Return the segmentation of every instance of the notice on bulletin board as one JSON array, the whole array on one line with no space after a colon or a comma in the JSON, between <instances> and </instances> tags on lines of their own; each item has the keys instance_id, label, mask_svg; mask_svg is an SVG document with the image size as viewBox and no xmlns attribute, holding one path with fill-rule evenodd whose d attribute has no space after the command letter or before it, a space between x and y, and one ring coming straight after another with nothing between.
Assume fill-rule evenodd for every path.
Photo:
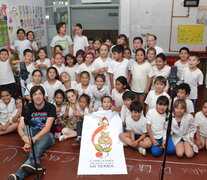
<instances>
[{"instance_id":1,"label":"notice on bulletin board","mask_svg":"<svg viewBox=\"0 0 207 180\"><path fill-rule=\"evenodd\" d=\"M204 38L204 25L178 25L178 26L177 43L192 44L203 44Z\"/></svg>"}]
</instances>

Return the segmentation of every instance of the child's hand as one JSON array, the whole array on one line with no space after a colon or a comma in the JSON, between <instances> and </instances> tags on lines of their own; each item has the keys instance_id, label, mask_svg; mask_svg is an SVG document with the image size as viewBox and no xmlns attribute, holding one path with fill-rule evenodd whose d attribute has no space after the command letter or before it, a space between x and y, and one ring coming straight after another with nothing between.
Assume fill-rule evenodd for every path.
<instances>
[{"instance_id":1,"label":"child's hand","mask_svg":"<svg viewBox=\"0 0 207 180\"><path fill-rule=\"evenodd\" d=\"M148 94L149 90L147 87L144 91L145 94Z\"/></svg>"},{"instance_id":2,"label":"child's hand","mask_svg":"<svg viewBox=\"0 0 207 180\"><path fill-rule=\"evenodd\" d=\"M103 68L100 68L99 71L101 73L103 73L105 70L104 66Z\"/></svg>"},{"instance_id":3,"label":"child's hand","mask_svg":"<svg viewBox=\"0 0 207 180\"><path fill-rule=\"evenodd\" d=\"M126 122L122 122L122 124L125 128L126 126Z\"/></svg>"},{"instance_id":4,"label":"child's hand","mask_svg":"<svg viewBox=\"0 0 207 180\"><path fill-rule=\"evenodd\" d=\"M132 141L131 145L134 147L136 147L137 146L137 142L136 141Z\"/></svg>"},{"instance_id":5,"label":"child's hand","mask_svg":"<svg viewBox=\"0 0 207 180\"><path fill-rule=\"evenodd\" d=\"M162 146L163 149L165 149L166 141L163 141Z\"/></svg>"},{"instance_id":6,"label":"child's hand","mask_svg":"<svg viewBox=\"0 0 207 180\"><path fill-rule=\"evenodd\" d=\"M80 112L77 110L75 110L74 113L75 116L80 116Z\"/></svg>"},{"instance_id":7,"label":"child's hand","mask_svg":"<svg viewBox=\"0 0 207 180\"><path fill-rule=\"evenodd\" d=\"M193 137L190 137L190 139L194 144L195 141Z\"/></svg>"},{"instance_id":8,"label":"child's hand","mask_svg":"<svg viewBox=\"0 0 207 180\"><path fill-rule=\"evenodd\" d=\"M153 142L154 147L155 146L160 146L160 145L155 139Z\"/></svg>"},{"instance_id":9,"label":"child's hand","mask_svg":"<svg viewBox=\"0 0 207 180\"><path fill-rule=\"evenodd\" d=\"M112 111L115 111L116 109L115 105L114 107L113 105L111 108Z\"/></svg>"}]
</instances>

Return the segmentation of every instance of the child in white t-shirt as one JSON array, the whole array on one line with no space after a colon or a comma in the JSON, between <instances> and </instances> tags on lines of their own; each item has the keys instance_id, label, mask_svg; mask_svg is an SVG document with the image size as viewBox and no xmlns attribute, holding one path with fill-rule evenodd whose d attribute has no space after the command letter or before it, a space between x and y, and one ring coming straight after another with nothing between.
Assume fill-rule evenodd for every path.
<instances>
[{"instance_id":1,"label":"child in white t-shirt","mask_svg":"<svg viewBox=\"0 0 207 180\"><path fill-rule=\"evenodd\" d=\"M193 102L189 99L188 98L189 95L191 90L189 85L186 83L181 83L177 88L177 97L173 100L176 101L177 99L181 99L185 100L186 104L186 113L188 113L194 115L194 111Z\"/></svg>"},{"instance_id":2,"label":"child in white t-shirt","mask_svg":"<svg viewBox=\"0 0 207 180\"><path fill-rule=\"evenodd\" d=\"M46 50L44 48L40 48L38 52L38 55L40 59L36 61L37 65L37 68L41 70L43 75L42 82L46 81L47 79L47 70L51 65L50 59L46 58L47 56Z\"/></svg>"},{"instance_id":3,"label":"child in white t-shirt","mask_svg":"<svg viewBox=\"0 0 207 180\"><path fill-rule=\"evenodd\" d=\"M56 28L58 35L54 36L51 42L52 52L53 58L55 54L54 49L54 48L56 45L60 45L63 49L63 56L64 56L69 53L72 54L73 54L73 44L72 40L70 36L66 35L67 27L66 28L66 23L62 22L61 22L57 24L56 23Z\"/></svg>"},{"instance_id":4,"label":"child in white t-shirt","mask_svg":"<svg viewBox=\"0 0 207 180\"><path fill-rule=\"evenodd\" d=\"M166 64L166 58L164 54L162 53L161 53L157 55L155 59L155 66L153 66L153 70L154 74L153 81L151 88L151 90L155 89L154 85L154 81L157 76L162 76L167 79L170 74L171 68L167 65ZM164 90L166 91L164 92L167 92L169 88L169 85L167 80L167 83Z\"/></svg>"},{"instance_id":5,"label":"child in white t-shirt","mask_svg":"<svg viewBox=\"0 0 207 180\"><path fill-rule=\"evenodd\" d=\"M155 89L156 90L150 90L150 91L147 96L145 101L146 107L146 113L151 109L156 108L156 104L158 97L162 96L166 96L169 100L170 96L164 91L165 85L166 87L167 80L162 76L157 76L155 79L154 83Z\"/></svg>"},{"instance_id":6,"label":"child in white t-shirt","mask_svg":"<svg viewBox=\"0 0 207 180\"><path fill-rule=\"evenodd\" d=\"M63 56L61 55L63 54L57 53L56 53L54 57L55 59L55 64L52 66L55 67L57 70L59 75L63 72L65 72L65 66L62 61Z\"/></svg>"},{"instance_id":7,"label":"child in white t-shirt","mask_svg":"<svg viewBox=\"0 0 207 180\"><path fill-rule=\"evenodd\" d=\"M200 149L206 148L205 149L207 150L207 100L205 100L202 107L202 110L196 113L195 118L197 128L196 137L196 142L195 142L199 148Z\"/></svg>"},{"instance_id":8,"label":"child in white t-shirt","mask_svg":"<svg viewBox=\"0 0 207 180\"><path fill-rule=\"evenodd\" d=\"M147 122L145 118L142 113L143 107L142 109L142 105L137 101L135 101L131 103L130 108L131 116L127 116L126 121L126 128L127 132L121 133L119 136L122 141L126 144L131 146L139 151L139 153L145 156L146 154L146 148L152 147L151 146L151 141L149 137L146 137L147 133L147 126L146 124Z\"/></svg>"},{"instance_id":9,"label":"child in white t-shirt","mask_svg":"<svg viewBox=\"0 0 207 180\"><path fill-rule=\"evenodd\" d=\"M128 60L124 58L123 59L124 49L122 45L117 45L112 48L112 53L114 60L112 61L111 62L109 66L108 71L110 77L111 89L113 89L115 85L115 80L120 76L124 76L126 79L128 76L128 70L129 60Z\"/></svg>"},{"instance_id":10,"label":"child in white t-shirt","mask_svg":"<svg viewBox=\"0 0 207 180\"><path fill-rule=\"evenodd\" d=\"M94 68L93 69L94 54L91 52L87 52L85 55L85 62L78 67L75 72L76 74L76 80L79 84L80 80L80 73L84 71L87 71L90 75L90 84L94 84L95 80L94 82L94 74L93 76L92 72Z\"/></svg>"},{"instance_id":11,"label":"child in white t-shirt","mask_svg":"<svg viewBox=\"0 0 207 180\"><path fill-rule=\"evenodd\" d=\"M179 55L180 59L177 61L176 61L174 65L177 66L178 71L177 74L178 78L181 79L183 70L184 68L189 67L188 63L189 57L189 49L186 47L182 47L179 51Z\"/></svg>"},{"instance_id":12,"label":"child in white t-shirt","mask_svg":"<svg viewBox=\"0 0 207 180\"><path fill-rule=\"evenodd\" d=\"M95 85L93 86L93 90L91 92L94 101L92 103L92 108L96 109L95 110L99 108L100 106L101 108L101 98L106 95L110 95L110 91L108 87L105 84L104 86L105 82L105 78L104 74L97 74L95 78Z\"/></svg>"},{"instance_id":13,"label":"child in white t-shirt","mask_svg":"<svg viewBox=\"0 0 207 180\"><path fill-rule=\"evenodd\" d=\"M128 69L131 70L131 67L135 61L135 59L132 59L131 56L131 49L129 48L125 48L124 51L124 58L129 60L129 64ZM129 73L128 72L128 74L129 74Z\"/></svg>"},{"instance_id":14,"label":"child in white t-shirt","mask_svg":"<svg viewBox=\"0 0 207 180\"><path fill-rule=\"evenodd\" d=\"M131 90L131 89L128 84L127 79L123 76L121 76L117 78L116 81L116 85L114 89L112 91L111 96L114 102L114 110L118 111L119 113L121 110L121 108L124 103L123 102L122 95L123 95L125 91L130 90Z\"/></svg>"},{"instance_id":15,"label":"child in white t-shirt","mask_svg":"<svg viewBox=\"0 0 207 180\"><path fill-rule=\"evenodd\" d=\"M152 155L156 157L159 157L162 153L163 149L165 146L165 141L163 141L163 137L166 133L165 131L166 123L166 114L168 110L169 103L169 99L165 96L160 96L157 100L156 104L156 108L149 110L146 116L147 120L147 127L148 133L152 142L151 151ZM168 139L168 144L167 153L171 155L172 154L174 154L175 150L175 148L171 138Z\"/></svg>"},{"instance_id":16,"label":"child in white t-shirt","mask_svg":"<svg viewBox=\"0 0 207 180\"><path fill-rule=\"evenodd\" d=\"M110 90L111 88L109 74L107 71L109 66L112 61L112 60L109 56L109 49L108 45L104 44L103 43L100 47L100 57L96 58L94 62L93 63L93 68L94 68L92 72L95 75L100 74L104 74L106 78L106 82L105 83L108 87Z\"/></svg>"},{"instance_id":17,"label":"child in white t-shirt","mask_svg":"<svg viewBox=\"0 0 207 180\"><path fill-rule=\"evenodd\" d=\"M43 83L43 84L48 95L48 97L47 101L51 103L54 102L54 95L55 91L61 88L62 84L59 80L59 77L57 69L54 67L49 67L47 70L47 74L48 80Z\"/></svg>"},{"instance_id":18,"label":"child in white t-shirt","mask_svg":"<svg viewBox=\"0 0 207 180\"><path fill-rule=\"evenodd\" d=\"M76 54L77 66L78 67L82 64L83 64L85 60L84 55L85 55L85 51L84 51L80 49L81 50L78 50Z\"/></svg>"},{"instance_id":19,"label":"child in white t-shirt","mask_svg":"<svg viewBox=\"0 0 207 180\"><path fill-rule=\"evenodd\" d=\"M152 82L152 78L154 74L152 68L152 66L146 61L145 60L145 50L141 48L136 51L136 62L133 63L131 70L129 74L129 81L131 85L131 89L135 92L137 96L137 100L144 106L144 100L150 89L151 84Z\"/></svg>"},{"instance_id":20,"label":"child in white t-shirt","mask_svg":"<svg viewBox=\"0 0 207 180\"><path fill-rule=\"evenodd\" d=\"M4 88L3 88L0 93L0 135L6 134L12 132L16 130L18 126L18 122L14 120L14 118L18 112L17 112L16 108L15 101L12 97L11 94L8 89Z\"/></svg>"},{"instance_id":21,"label":"child in white t-shirt","mask_svg":"<svg viewBox=\"0 0 207 180\"><path fill-rule=\"evenodd\" d=\"M123 102L124 103L121 108L120 116L121 116L122 125L125 127L126 125L126 118L129 116L131 116L130 110L130 106L133 101L135 101L135 93L131 91L125 91L122 96Z\"/></svg>"},{"instance_id":22,"label":"child in white t-shirt","mask_svg":"<svg viewBox=\"0 0 207 180\"><path fill-rule=\"evenodd\" d=\"M152 47L149 47L147 50L147 58L148 62L152 65L152 67L156 65L155 59L156 55L156 49Z\"/></svg>"},{"instance_id":23,"label":"child in white t-shirt","mask_svg":"<svg viewBox=\"0 0 207 180\"><path fill-rule=\"evenodd\" d=\"M67 54L65 57L65 64L66 64L65 68L65 72L67 72L69 74L71 81L76 81L76 76L75 71L76 71L78 67L76 57L70 54Z\"/></svg>"},{"instance_id":24,"label":"child in white t-shirt","mask_svg":"<svg viewBox=\"0 0 207 180\"><path fill-rule=\"evenodd\" d=\"M83 29L81 24L77 23L79 24L75 24L77 25L73 27L74 41L73 52L75 56L76 54L76 52L81 49L87 52L88 50L88 46L89 46L87 37L82 34L83 33Z\"/></svg>"},{"instance_id":25,"label":"child in white t-shirt","mask_svg":"<svg viewBox=\"0 0 207 180\"><path fill-rule=\"evenodd\" d=\"M59 88L64 91L64 92L70 89L75 89L76 85L77 87L77 82L75 81L71 81L69 74L67 72L63 72L60 74L60 78L59 78L62 83L61 87Z\"/></svg>"},{"instance_id":26,"label":"child in white t-shirt","mask_svg":"<svg viewBox=\"0 0 207 180\"><path fill-rule=\"evenodd\" d=\"M184 155L188 158L192 158L194 154L194 151L198 153L198 148L194 143L194 135L196 132L196 127L194 119L192 115L187 113L186 112L186 105L185 100L179 99L178 99L174 102L173 107L173 109L174 115L172 119L171 132L171 136L173 143L175 147L176 155L179 157L183 157ZM165 132L165 137L163 138L165 141L166 137L166 133Z\"/></svg>"},{"instance_id":27,"label":"child in white t-shirt","mask_svg":"<svg viewBox=\"0 0 207 180\"><path fill-rule=\"evenodd\" d=\"M102 97L101 100L101 107L98 108L98 110L111 110L112 108L112 101L113 101L111 97L111 96L106 95Z\"/></svg>"},{"instance_id":28,"label":"child in white t-shirt","mask_svg":"<svg viewBox=\"0 0 207 180\"><path fill-rule=\"evenodd\" d=\"M9 57L9 53L7 49L1 49L0 52L0 91L1 89L1 88L5 87L9 89L10 89L10 91L13 97L15 97L16 93L14 92L16 92L15 81L14 76L12 71L12 67Z\"/></svg>"},{"instance_id":29,"label":"child in white t-shirt","mask_svg":"<svg viewBox=\"0 0 207 180\"><path fill-rule=\"evenodd\" d=\"M24 56L23 54L24 50L29 49L31 50L31 42L29 40L25 39L26 34L24 29L18 29L16 33L17 33L17 37L18 39L14 41L14 43L11 47L11 51L17 54L18 54L20 60L23 60Z\"/></svg>"},{"instance_id":30,"label":"child in white t-shirt","mask_svg":"<svg viewBox=\"0 0 207 180\"><path fill-rule=\"evenodd\" d=\"M200 62L199 57L198 58L197 54L191 54L189 57L189 62L188 60L189 67L183 69L183 72L181 80L182 80L186 83L188 83L191 89L191 92L188 98L192 100L194 105L194 110L196 109L198 93L198 86L203 84L203 75L201 71L197 66Z\"/></svg>"},{"instance_id":31,"label":"child in white t-shirt","mask_svg":"<svg viewBox=\"0 0 207 180\"><path fill-rule=\"evenodd\" d=\"M35 39L35 35L33 31L28 31L26 34L27 39L31 42L31 46L30 44L31 49L33 52L34 53L38 51L38 47L36 42Z\"/></svg>"}]
</instances>

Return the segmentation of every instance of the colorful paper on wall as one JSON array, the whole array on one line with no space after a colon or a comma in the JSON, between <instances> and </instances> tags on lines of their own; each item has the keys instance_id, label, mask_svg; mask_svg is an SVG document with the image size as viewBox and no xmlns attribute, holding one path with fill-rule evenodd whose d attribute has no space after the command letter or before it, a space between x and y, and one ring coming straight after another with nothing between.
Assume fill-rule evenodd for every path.
<instances>
[{"instance_id":1,"label":"colorful paper on wall","mask_svg":"<svg viewBox=\"0 0 207 180\"><path fill-rule=\"evenodd\" d=\"M178 26L177 43L190 44L203 44L204 38L204 27L206 26L202 25L178 25Z\"/></svg>"},{"instance_id":2,"label":"colorful paper on wall","mask_svg":"<svg viewBox=\"0 0 207 180\"><path fill-rule=\"evenodd\" d=\"M123 148L123 143L119 140L119 135L122 131L122 125L121 120L117 112L107 111L99 111L92 114L84 116L81 145L79 161L78 170L78 175L97 174L127 174L126 164L125 159Z\"/></svg>"},{"instance_id":3,"label":"colorful paper on wall","mask_svg":"<svg viewBox=\"0 0 207 180\"><path fill-rule=\"evenodd\" d=\"M7 9L6 5L2 4L2 6L0 8L0 47L3 46L8 46L10 44L9 40L8 29L7 20L6 7Z\"/></svg>"},{"instance_id":4,"label":"colorful paper on wall","mask_svg":"<svg viewBox=\"0 0 207 180\"><path fill-rule=\"evenodd\" d=\"M202 24L207 25L207 6L199 6L197 10L197 16L196 23L198 24Z\"/></svg>"}]
</instances>

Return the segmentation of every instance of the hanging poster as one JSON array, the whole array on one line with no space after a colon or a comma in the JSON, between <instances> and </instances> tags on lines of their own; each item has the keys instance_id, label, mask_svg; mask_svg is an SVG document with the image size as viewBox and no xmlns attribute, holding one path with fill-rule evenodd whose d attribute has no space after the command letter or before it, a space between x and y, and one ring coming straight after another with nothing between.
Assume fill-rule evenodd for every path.
<instances>
[{"instance_id":1,"label":"hanging poster","mask_svg":"<svg viewBox=\"0 0 207 180\"><path fill-rule=\"evenodd\" d=\"M178 26L177 43L192 44L203 44L204 38L204 25L178 25Z\"/></svg>"},{"instance_id":2,"label":"hanging poster","mask_svg":"<svg viewBox=\"0 0 207 180\"><path fill-rule=\"evenodd\" d=\"M199 6L197 10L197 16L196 23L198 24L202 24L207 25L207 6Z\"/></svg>"},{"instance_id":3,"label":"hanging poster","mask_svg":"<svg viewBox=\"0 0 207 180\"><path fill-rule=\"evenodd\" d=\"M7 18L6 7L7 9L6 5L2 4L2 6L0 8L0 46L6 46L10 44L9 39L8 31Z\"/></svg>"},{"instance_id":4,"label":"hanging poster","mask_svg":"<svg viewBox=\"0 0 207 180\"><path fill-rule=\"evenodd\" d=\"M100 111L93 113L84 117L84 121L83 125L81 145L79 161L78 170L78 175L101 174L127 174L126 164L125 159L123 148L123 143L119 140L119 135L122 131L122 125L121 120L117 112L107 111Z\"/></svg>"}]
</instances>

